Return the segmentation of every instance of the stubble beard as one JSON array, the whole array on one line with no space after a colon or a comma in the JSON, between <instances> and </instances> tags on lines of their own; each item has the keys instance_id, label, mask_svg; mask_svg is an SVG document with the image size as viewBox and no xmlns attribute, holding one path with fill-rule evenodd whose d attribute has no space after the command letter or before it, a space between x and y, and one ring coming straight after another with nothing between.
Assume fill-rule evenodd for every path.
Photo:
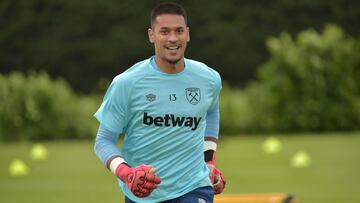
<instances>
[{"instance_id":1,"label":"stubble beard","mask_svg":"<svg viewBox=\"0 0 360 203\"><path fill-rule=\"evenodd\" d=\"M169 64L174 65L178 63L181 59L181 58L173 60L167 59L165 59Z\"/></svg>"},{"instance_id":2,"label":"stubble beard","mask_svg":"<svg viewBox=\"0 0 360 203\"><path fill-rule=\"evenodd\" d=\"M169 57L163 56L162 60L163 58L163 62L164 61L172 65L176 65L179 61L182 61L180 60L184 57L182 56L178 57L180 58L171 59L167 58Z\"/></svg>"}]
</instances>

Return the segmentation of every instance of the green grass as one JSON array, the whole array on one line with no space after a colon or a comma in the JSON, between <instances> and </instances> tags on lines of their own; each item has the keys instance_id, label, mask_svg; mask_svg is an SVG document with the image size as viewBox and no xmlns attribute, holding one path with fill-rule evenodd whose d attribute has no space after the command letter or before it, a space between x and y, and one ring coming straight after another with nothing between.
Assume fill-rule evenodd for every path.
<instances>
[{"instance_id":1,"label":"green grass","mask_svg":"<svg viewBox=\"0 0 360 203\"><path fill-rule=\"evenodd\" d=\"M360 133L354 134L329 134L317 136L309 134L285 136L279 137L283 144L282 153L274 155L264 154L261 149L263 141L268 137L262 136L250 136L234 137L221 140L218 150L218 165L224 172L228 181L225 193L229 194L240 193L287 192L295 195L304 203L351 203L360 202L360 172ZM99 202L116 203L123 202L123 197L112 174L105 169L94 154L92 143L87 141L57 142L42 143L49 149L49 159L45 161L34 161L30 159L29 154L32 143L22 143L0 144L0 202L7 203L29 202L44 203L92 203ZM28 164L31 173L24 177L11 177L8 171L9 163L16 158L20 158ZM312 165L308 168L291 168L289 159L299 150L303 150L309 153L312 159Z\"/></svg>"}]
</instances>

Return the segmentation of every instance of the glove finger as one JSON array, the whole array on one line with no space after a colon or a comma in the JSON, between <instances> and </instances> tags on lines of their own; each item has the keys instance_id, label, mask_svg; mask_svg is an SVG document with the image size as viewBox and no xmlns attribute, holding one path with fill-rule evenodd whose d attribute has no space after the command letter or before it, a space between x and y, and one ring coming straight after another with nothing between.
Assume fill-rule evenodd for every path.
<instances>
[{"instance_id":1,"label":"glove finger","mask_svg":"<svg viewBox=\"0 0 360 203\"><path fill-rule=\"evenodd\" d=\"M215 184L212 185L215 186L221 184L222 184L224 188L226 184L226 182L225 178L222 174L218 174L216 177L217 180Z\"/></svg>"},{"instance_id":2,"label":"glove finger","mask_svg":"<svg viewBox=\"0 0 360 203\"><path fill-rule=\"evenodd\" d=\"M151 174L148 174L148 176L146 178L147 181L150 182L154 183L155 184L160 184L161 182L161 180L159 176Z\"/></svg>"},{"instance_id":3,"label":"glove finger","mask_svg":"<svg viewBox=\"0 0 360 203\"><path fill-rule=\"evenodd\" d=\"M225 187L226 182L225 182L221 173L217 175L217 180L216 184L213 185L214 189L214 193L216 194L220 194L223 190Z\"/></svg>"},{"instance_id":4,"label":"glove finger","mask_svg":"<svg viewBox=\"0 0 360 203\"><path fill-rule=\"evenodd\" d=\"M146 165L140 165L139 167L143 170L145 171L145 181L152 182L156 184L160 184L161 180L158 176L155 175L155 173L156 169L154 167Z\"/></svg>"},{"instance_id":5,"label":"glove finger","mask_svg":"<svg viewBox=\"0 0 360 203\"><path fill-rule=\"evenodd\" d=\"M216 195L222 193L223 189L221 188L216 188L218 189L214 189L214 194Z\"/></svg>"},{"instance_id":6,"label":"glove finger","mask_svg":"<svg viewBox=\"0 0 360 203\"><path fill-rule=\"evenodd\" d=\"M142 193L137 191L133 191L133 194L138 197L142 197L144 195Z\"/></svg>"},{"instance_id":7,"label":"glove finger","mask_svg":"<svg viewBox=\"0 0 360 203\"><path fill-rule=\"evenodd\" d=\"M149 182L154 182L155 176L155 175L149 172L147 174L146 172L145 180Z\"/></svg>"},{"instance_id":8,"label":"glove finger","mask_svg":"<svg viewBox=\"0 0 360 203\"><path fill-rule=\"evenodd\" d=\"M146 197L150 195L150 193L144 193L137 191L132 193L134 194L134 195L141 198Z\"/></svg>"},{"instance_id":9,"label":"glove finger","mask_svg":"<svg viewBox=\"0 0 360 203\"><path fill-rule=\"evenodd\" d=\"M138 191L141 186L144 185L145 181L144 179L145 179L144 177L145 173L146 172L142 171L138 170L140 171L136 171L133 179L133 183L131 185L131 191Z\"/></svg>"},{"instance_id":10,"label":"glove finger","mask_svg":"<svg viewBox=\"0 0 360 203\"><path fill-rule=\"evenodd\" d=\"M160 184L161 180L159 177L153 174L147 173L145 179L146 181L151 182L156 184Z\"/></svg>"},{"instance_id":11,"label":"glove finger","mask_svg":"<svg viewBox=\"0 0 360 203\"><path fill-rule=\"evenodd\" d=\"M161 182L161 180L159 176L155 176L154 183L156 184L160 184Z\"/></svg>"},{"instance_id":12,"label":"glove finger","mask_svg":"<svg viewBox=\"0 0 360 203\"><path fill-rule=\"evenodd\" d=\"M147 188L141 187L139 187L139 188L139 192L143 193L144 194L149 194L153 191L148 189Z\"/></svg>"},{"instance_id":13,"label":"glove finger","mask_svg":"<svg viewBox=\"0 0 360 203\"><path fill-rule=\"evenodd\" d=\"M142 182L146 181L145 180L146 172L142 170L139 170L135 172L135 178L134 176L135 181Z\"/></svg>"},{"instance_id":14,"label":"glove finger","mask_svg":"<svg viewBox=\"0 0 360 203\"><path fill-rule=\"evenodd\" d=\"M135 190L132 190L132 193L139 197L145 197L149 195L151 195L149 194L153 191L148 189L147 189L140 186L133 189Z\"/></svg>"},{"instance_id":15,"label":"glove finger","mask_svg":"<svg viewBox=\"0 0 360 203\"><path fill-rule=\"evenodd\" d=\"M219 194L223 191L224 187L224 185L222 181L218 181L220 182L216 185L214 185L214 192L215 194Z\"/></svg>"},{"instance_id":16,"label":"glove finger","mask_svg":"<svg viewBox=\"0 0 360 203\"><path fill-rule=\"evenodd\" d=\"M145 184L141 187L144 188L145 188L149 190L153 190L157 188L157 184L155 184L151 182L145 182Z\"/></svg>"},{"instance_id":17,"label":"glove finger","mask_svg":"<svg viewBox=\"0 0 360 203\"><path fill-rule=\"evenodd\" d=\"M214 177L214 181L212 182L213 184L213 186L218 184L219 183L221 179L219 175L217 174L215 174Z\"/></svg>"},{"instance_id":18,"label":"glove finger","mask_svg":"<svg viewBox=\"0 0 360 203\"><path fill-rule=\"evenodd\" d=\"M153 166L149 171L150 174L155 174L156 170Z\"/></svg>"},{"instance_id":19,"label":"glove finger","mask_svg":"<svg viewBox=\"0 0 360 203\"><path fill-rule=\"evenodd\" d=\"M143 165L138 166L138 168L148 173L150 173L154 174L156 170L154 167L147 165L141 164Z\"/></svg>"}]
</instances>

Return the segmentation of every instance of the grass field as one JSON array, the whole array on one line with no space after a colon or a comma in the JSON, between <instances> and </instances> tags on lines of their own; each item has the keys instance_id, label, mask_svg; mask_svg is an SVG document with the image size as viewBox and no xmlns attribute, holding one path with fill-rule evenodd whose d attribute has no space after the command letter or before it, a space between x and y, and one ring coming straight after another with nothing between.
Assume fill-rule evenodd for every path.
<instances>
[{"instance_id":1,"label":"grass field","mask_svg":"<svg viewBox=\"0 0 360 203\"><path fill-rule=\"evenodd\" d=\"M360 132L351 134L329 134L318 136L314 136L310 134L283 136L279 137L283 144L282 153L274 155L264 154L261 148L266 136L245 136L222 139L218 149L218 165L224 172L228 181L225 193L229 194L240 193L288 192L293 194L304 203L355 203L360 202ZM68 141L64 142L49 142L43 143L49 151L49 159L45 161L34 161L30 159L29 153L32 143L22 143L0 144L0 203L17 203L21 202L32 203L96 203L100 202L113 203L123 203L123 197L117 186L117 182L113 177L102 165L93 152L93 147L90 141ZM28 164L30 171L29 176L19 177L11 177L8 171L9 163L16 158L20 158ZM289 159L299 150L303 150L309 153L312 159L312 165L308 168L291 168Z\"/></svg>"}]
</instances>

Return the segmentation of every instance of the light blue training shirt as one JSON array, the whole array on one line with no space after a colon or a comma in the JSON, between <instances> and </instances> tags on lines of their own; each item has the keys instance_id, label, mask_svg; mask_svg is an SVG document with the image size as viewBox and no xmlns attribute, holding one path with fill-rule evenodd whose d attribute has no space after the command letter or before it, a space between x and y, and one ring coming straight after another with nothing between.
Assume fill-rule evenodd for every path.
<instances>
[{"instance_id":1,"label":"light blue training shirt","mask_svg":"<svg viewBox=\"0 0 360 203\"><path fill-rule=\"evenodd\" d=\"M136 166L144 164L156 167L156 173L161 179L161 184L147 198L136 198L123 182L119 180L120 187L127 197L136 202L159 202L175 198L185 194L199 187L211 186L208 169L204 160L204 135L218 138L219 122L218 100L221 87L221 79L218 73L204 64L190 59L185 59L185 67L183 71L176 74L168 74L161 71L156 65L154 56L136 64L126 71L114 78L104 97L103 102L95 115L100 123L99 133L96 140L95 147L96 152L104 164L111 156L120 154L130 166ZM125 136L120 153L115 145L120 133L124 132ZM99 134L111 135L107 137Z\"/></svg>"}]
</instances>

